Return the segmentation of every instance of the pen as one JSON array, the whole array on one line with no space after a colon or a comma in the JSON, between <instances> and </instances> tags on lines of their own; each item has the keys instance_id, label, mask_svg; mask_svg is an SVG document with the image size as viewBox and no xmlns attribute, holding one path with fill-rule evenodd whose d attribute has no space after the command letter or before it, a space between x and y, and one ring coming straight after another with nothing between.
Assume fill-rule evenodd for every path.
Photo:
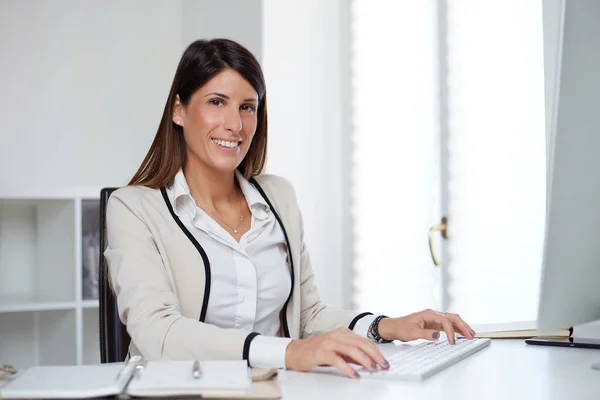
<instances>
[{"instance_id":1,"label":"pen","mask_svg":"<svg viewBox=\"0 0 600 400\"><path fill-rule=\"evenodd\" d=\"M193 363L193 370L192 375L194 379L199 379L201 374L201 370L199 361L197 360L196 359Z\"/></svg>"}]
</instances>

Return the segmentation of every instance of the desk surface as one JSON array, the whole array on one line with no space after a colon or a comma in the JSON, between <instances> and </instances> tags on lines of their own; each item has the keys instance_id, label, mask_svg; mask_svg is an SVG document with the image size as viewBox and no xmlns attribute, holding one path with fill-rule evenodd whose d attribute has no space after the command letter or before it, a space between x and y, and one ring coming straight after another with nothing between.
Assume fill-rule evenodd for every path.
<instances>
[{"instance_id":1,"label":"desk surface","mask_svg":"<svg viewBox=\"0 0 600 400\"><path fill-rule=\"evenodd\" d=\"M280 371L280 380L284 400L295 399L360 399L364 400L379 399L488 399L600 399L600 371L591 369L591 365L600 361L600 350L525 345L523 340L493 340L490 346L435 375L421 382L405 382L364 379L354 380L329 372L305 373L290 371ZM384 353L396 344L382 345Z\"/></svg>"}]
</instances>

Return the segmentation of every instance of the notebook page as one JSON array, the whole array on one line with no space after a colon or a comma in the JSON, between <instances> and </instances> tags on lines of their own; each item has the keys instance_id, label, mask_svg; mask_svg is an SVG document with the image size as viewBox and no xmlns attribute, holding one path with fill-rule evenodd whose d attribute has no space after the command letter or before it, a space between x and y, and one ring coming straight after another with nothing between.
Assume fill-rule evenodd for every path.
<instances>
[{"instance_id":1,"label":"notebook page","mask_svg":"<svg viewBox=\"0 0 600 400\"><path fill-rule=\"evenodd\" d=\"M126 392L132 396L158 396L165 395L223 393L246 393L250 387L250 376L246 361L204 361L200 362L202 372L199 379L195 379L192 374L193 361L150 361L130 383Z\"/></svg>"},{"instance_id":2,"label":"notebook page","mask_svg":"<svg viewBox=\"0 0 600 400\"><path fill-rule=\"evenodd\" d=\"M117 395L120 391L116 377L123 367L122 363L109 364L80 366L38 366L27 369L0 388L0 398L8 399L43 398L47 399L58 398L66 399L71 398L85 398Z\"/></svg>"}]
</instances>

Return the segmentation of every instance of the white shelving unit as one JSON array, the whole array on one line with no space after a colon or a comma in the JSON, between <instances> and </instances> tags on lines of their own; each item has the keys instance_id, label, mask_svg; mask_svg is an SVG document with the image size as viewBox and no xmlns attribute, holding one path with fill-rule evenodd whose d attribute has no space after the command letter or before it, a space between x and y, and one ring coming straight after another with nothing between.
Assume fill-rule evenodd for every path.
<instances>
[{"instance_id":1,"label":"white shelving unit","mask_svg":"<svg viewBox=\"0 0 600 400\"><path fill-rule=\"evenodd\" d=\"M98 299L83 299L82 280L82 231L89 228L91 217L83 215L82 210L92 211L99 206L100 188L86 188L72 191L45 191L41 192L13 191L9 194L0 192L0 362L11 364L19 369L35 365L65 365L99 363Z\"/></svg>"}]
</instances>

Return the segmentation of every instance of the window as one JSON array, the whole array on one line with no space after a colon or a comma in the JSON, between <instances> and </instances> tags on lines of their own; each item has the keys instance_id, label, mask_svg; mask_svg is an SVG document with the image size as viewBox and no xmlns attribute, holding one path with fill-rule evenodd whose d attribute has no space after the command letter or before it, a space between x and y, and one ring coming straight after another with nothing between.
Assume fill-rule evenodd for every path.
<instances>
[{"instance_id":1,"label":"window","mask_svg":"<svg viewBox=\"0 0 600 400\"><path fill-rule=\"evenodd\" d=\"M353 88L353 208L355 257L354 262L354 300L356 308L397 315L432 307L458 312L471 323L478 323L532 320L536 318L542 257L545 210L545 155L542 2L504 1L377 1L355 0L351 11ZM439 223L441 216L448 216L448 241L436 236L441 267L433 267L427 241L429 226Z\"/></svg>"}]
</instances>

